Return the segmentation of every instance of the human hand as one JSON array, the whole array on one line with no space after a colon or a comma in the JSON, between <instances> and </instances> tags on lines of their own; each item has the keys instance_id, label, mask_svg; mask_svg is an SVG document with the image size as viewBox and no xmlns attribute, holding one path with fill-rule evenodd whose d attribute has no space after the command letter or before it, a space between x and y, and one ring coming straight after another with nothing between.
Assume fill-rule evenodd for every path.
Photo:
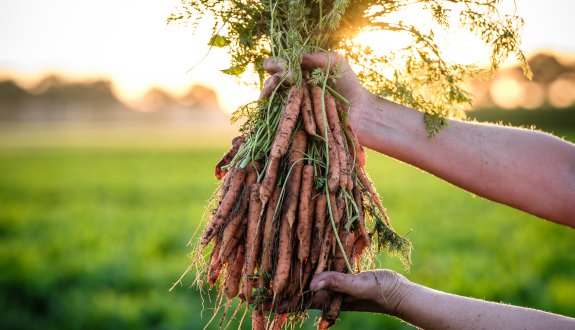
<instances>
[{"instance_id":1,"label":"human hand","mask_svg":"<svg viewBox=\"0 0 575 330\"><path fill-rule=\"evenodd\" d=\"M325 70L339 65L341 70L341 78L337 80L332 87L349 102L351 106L349 118L351 126L358 137L361 144L362 141L362 128L361 119L372 102L373 95L361 85L357 76L346 59L339 54L331 52L332 53L315 53L304 55L301 64L305 70L311 71L317 68L321 68ZM271 92L279 82L282 74L289 75L289 73L282 73L282 68L273 58L269 58L264 61L264 70L273 76L266 83L262 95L272 94Z\"/></svg>"},{"instance_id":2,"label":"human hand","mask_svg":"<svg viewBox=\"0 0 575 330\"><path fill-rule=\"evenodd\" d=\"M372 270L353 275L334 272L323 272L315 275L310 284L310 289L315 293L310 307L321 309L326 302L329 303L329 296L335 292L343 294L342 310L353 311L362 311L384 313L397 316L398 307L409 293L411 287L411 282L401 275L391 270Z\"/></svg>"}]
</instances>

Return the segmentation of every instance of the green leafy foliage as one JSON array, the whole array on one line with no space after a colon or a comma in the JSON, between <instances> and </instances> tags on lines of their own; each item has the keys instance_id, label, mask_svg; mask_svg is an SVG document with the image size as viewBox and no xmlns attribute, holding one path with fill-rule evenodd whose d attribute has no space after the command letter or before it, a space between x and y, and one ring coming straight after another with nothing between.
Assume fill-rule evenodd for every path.
<instances>
[{"instance_id":1,"label":"green leafy foliage","mask_svg":"<svg viewBox=\"0 0 575 330\"><path fill-rule=\"evenodd\" d=\"M484 72L475 66L449 62L437 43L434 29L449 30L455 21L459 28L472 32L480 38L490 50L491 70L496 70L504 60L513 54L521 62L526 76L531 76L524 53L520 49L520 32L524 22L515 14L501 14L499 10L500 0L420 0L412 1L390 0L272 0L252 1L230 0L184 0L178 11L171 16L169 21L184 21L197 25L208 17L214 19L212 45L219 47L226 47L231 55L230 69L224 70L226 74L241 75L248 71L258 74L260 84L264 74L261 64L264 58L273 56L288 70L292 71L292 83L298 83L302 80L300 62L303 54L324 51L334 51L345 55L358 71L361 82L371 91L405 105L433 115L425 120L431 136L442 127L442 121L429 118L454 116L463 118L465 110L471 102L471 97L462 83L468 78ZM409 41L406 46L381 54L357 44L354 39L360 33L366 31L384 31L397 34ZM406 20L393 19L393 14L407 10L417 13ZM419 22L428 19L429 25L422 26Z\"/></svg>"}]
</instances>

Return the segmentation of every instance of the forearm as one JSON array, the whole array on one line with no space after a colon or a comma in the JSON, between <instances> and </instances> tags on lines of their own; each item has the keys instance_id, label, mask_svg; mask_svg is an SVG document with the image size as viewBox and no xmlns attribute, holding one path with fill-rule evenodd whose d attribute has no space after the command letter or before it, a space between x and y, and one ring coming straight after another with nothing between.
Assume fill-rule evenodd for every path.
<instances>
[{"instance_id":1,"label":"forearm","mask_svg":"<svg viewBox=\"0 0 575 330\"><path fill-rule=\"evenodd\" d=\"M575 325L575 319L559 315L521 307L496 303L444 293L412 283L407 291L406 295L397 308L394 315L416 326L426 329L544 329L573 329Z\"/></svg>"},{"instance_id":2,"label":"forearm","mask_svg":"<svg viewBox=\"0 0 575 330\"><path fill-rule=\"evenodd\" d=\"M367 147L418 167L475 194L503 203L553 221L575 227L575 146L550 135L534 131L493 125L487 125L468 122L452 121L432 139L427 139L427 132L423 122L422 113L373 96L364 109L354 119L361 143Z\"/></svg>"}]
</instances>

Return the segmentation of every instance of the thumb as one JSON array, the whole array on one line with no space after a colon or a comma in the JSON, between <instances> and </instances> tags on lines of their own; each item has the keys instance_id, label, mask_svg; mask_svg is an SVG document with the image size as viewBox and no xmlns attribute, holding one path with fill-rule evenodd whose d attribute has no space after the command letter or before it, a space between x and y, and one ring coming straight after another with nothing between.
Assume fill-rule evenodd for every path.
<instances>
[{"instance_id":1,"label":"thumb","mask_svg":"<svg viewBox=\"0 0 575 330\"><path fill-rule=\"evenodd\" d=\"M310 289L315 292L321 290L329 290L354 296L362 293L365 289L365 282L356 275L345 274L337 272L321 272L323 273L316 274L310 284Z\"/></svg>"}]
</instances>

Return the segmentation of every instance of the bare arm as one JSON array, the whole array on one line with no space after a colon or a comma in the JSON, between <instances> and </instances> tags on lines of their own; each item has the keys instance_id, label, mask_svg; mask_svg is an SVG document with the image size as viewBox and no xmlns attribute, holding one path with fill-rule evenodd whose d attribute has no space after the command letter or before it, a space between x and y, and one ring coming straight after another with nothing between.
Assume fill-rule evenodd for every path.
<instances>
[{"instance_id":1,"label":"bare arm","mask_svg":"<svg viewBox=\"0 0 575 330\"><path fill-rule=\"evenodd\" d=\"M390 314L416 326L427 329L573 329L575 325L575 319L537 310L490 302L444 293L410 282L402 276L392 271L386 270L377 270L351 275L333 272L326 272L315 275L310 287L316 294L314 300L317 305L321 305L320 301L325 300L326 290L344 293L344 303L343 308L347 310L377 312Z\"/></svg>"},{"instance_id":2,"label":"bare arm","mask_svg":"<svg viewBox=\"0 0 575 330\"><path fill-rule=\"evenodd\" d=\"M444 128L433 139L428 139L422 113L374 96L369 93L364 110L356 111L352 122L362 144L367 147L413 165L471 192L497 202L503 203L543 218L575 228L575 146L551 135L536 131L502 126L450 120L448 127Z\"/></svg>"},{"instance_id":3,"label":"bare arm","mask_svg":"<svg viewBox=\"0 0 575 330\"><path fill-rule=\"evenodd\" d=\"M343 78L336 83L335 88L352 103L351 122L362 145L420 168L479 196L508 205L546 219L575 228L575 145L545 133L524 129L451 120L448 127L444 128L433 139L428 139L422 113L373 95L361 86L357 78L345 60L332 53L330 63L341 62L344 71ZM318 53L304 57L303 65L310 68L327 66L327 55Z\"/></svg>"}]
</instances>

